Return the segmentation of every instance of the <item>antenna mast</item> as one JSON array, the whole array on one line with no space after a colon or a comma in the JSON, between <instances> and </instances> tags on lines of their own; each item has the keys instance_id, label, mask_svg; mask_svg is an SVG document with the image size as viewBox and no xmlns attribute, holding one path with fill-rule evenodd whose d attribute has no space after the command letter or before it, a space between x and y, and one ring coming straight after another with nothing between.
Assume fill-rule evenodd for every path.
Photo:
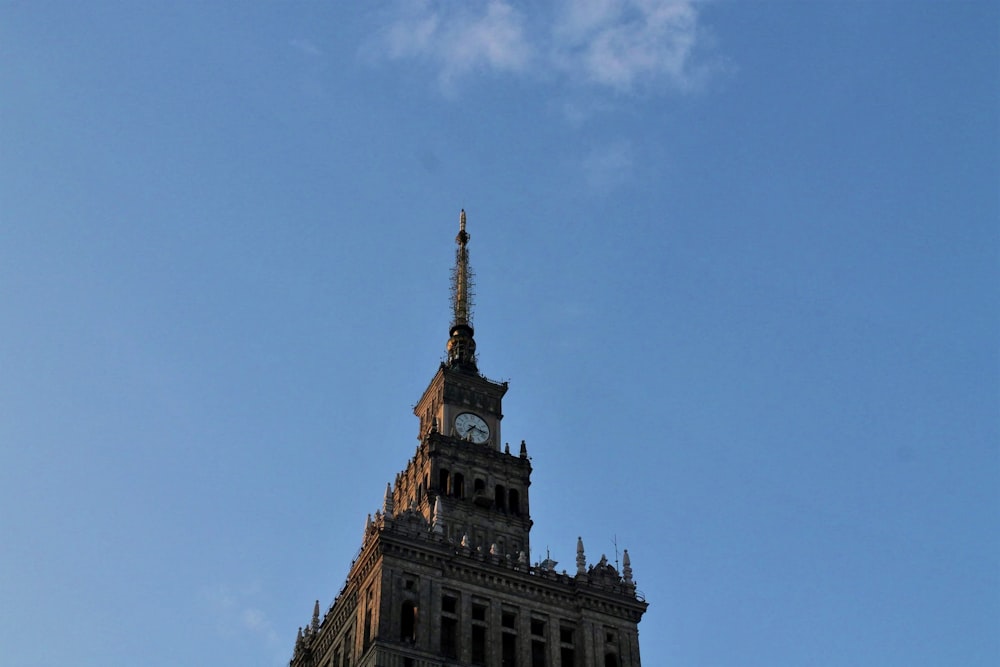
<instances>
[{"instance_id":1,"label":"antenna mast","mask_svg":"<svg viewBox=\"0 0 1000 667\"><path fill-rule=\"evenodd\" d=\"M475 350L474 331L472 327L472 317L474 290L474 275L469 263L468 244L470 237L466 230L466 215L463 208L460 215L460 229L456 239L456 259L451 282L452 320L449 340L447 345L448 367L478 374Z\"/></svg>"},{"instance_id":2,"label":"antenna mast","mask_svg":"<svg viewBox=\"0 0 1000 667\"><path fill-rule=\"evenodd\" d=\"M467 245L470 237L466 230L466 215L463 208L460 215L460 230L456 238L456 259L452 274L452 291L451 296L453 315L452 326L463 325L472 326L472 315L474 291L474 276L470 265Z\"/></svg>"}]
</instances>

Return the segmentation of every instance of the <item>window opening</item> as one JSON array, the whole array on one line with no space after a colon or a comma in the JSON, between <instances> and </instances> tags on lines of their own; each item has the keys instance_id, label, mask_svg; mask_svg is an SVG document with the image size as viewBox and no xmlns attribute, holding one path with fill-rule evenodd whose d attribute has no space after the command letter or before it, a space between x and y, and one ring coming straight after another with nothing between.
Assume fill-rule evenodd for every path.
<instances>
[{"instance_id":1,"label":"window opening","mask_svg":"<svg viewBox=\"0 0 1000 667\"><path fill-rule=\"evenodd\" d=\"M546 644L544 641L537 639L532 639L531 644L531 663L532 667L547 667L546 656Z\"/></svg>"},{"instance_id":2,"label":"window opening","mask_svg":"<svg viewBox=\"0 0 1000 667\"><path fill-rule=\"evenodd\" d=\"M474 666L481 667L486 665L486 627L483 625L473 624L471 631L471 661Z\"/></svg>"},{"instance_id":3,"label":"window opening","mask_svg":"<svg viewBox=\"0 0 1000 667\"><path fill-rule=\"evenodd\" d=\"M514 489L510 489L509 494L509 508L510 512L516 516L520 516L520 509L519 494L518 490Z\"/></svg>"},{"instance_id":4,"label":"window opening","mask_svg":"<svg viewBox=\"0 0 1000 667\"><path fill-rule=\"evenodd\" d=\"M414 643L416 638L417 609L412 601L406 601L402 603L401 614L401 640Z\"/></svg>"},{"instance_id":5,"label":"window opening","mask_svg":"<svg viewBox=\"0 0 1000 667\"><path fill-rule=\"evenodd\" d=\"M506 511L506 495L505 488L501 485L496 485L495 490L495 501L496 509L500 511Z\"/></svg>"},{"instance_id":6,"label":"window opening","mask_svg":"<svg viewBox=\"0 0 1000 667\"><path fill-rule=\"evenodd\" d=\"M510 632L504 632L502 635L502 654L501 667L517 667L517 639L515 634Z\"/></svg>"},{"instance_id":7,"label":"window opening","mask_svg":"<svg viewBox=\"0 0 1000 667\"><path fill-rule=\"evenodd\" d=\"M458 599L456 595L444 594L441 600L441 607L442 611L441 622L440 649L443 656L452 659L457 658L458 654Z\"/></svg>"},{"instance_id":8,"label":"window opening","mask_svg":"<svg viewBox=\"0 0 1000 667\"><path fill-rule=\"evenodd\" d=\"M453 618L443 617L441 624L441 651L443 656L452 659L457 658L457 620Z\"/></svg>"}]
</instances>

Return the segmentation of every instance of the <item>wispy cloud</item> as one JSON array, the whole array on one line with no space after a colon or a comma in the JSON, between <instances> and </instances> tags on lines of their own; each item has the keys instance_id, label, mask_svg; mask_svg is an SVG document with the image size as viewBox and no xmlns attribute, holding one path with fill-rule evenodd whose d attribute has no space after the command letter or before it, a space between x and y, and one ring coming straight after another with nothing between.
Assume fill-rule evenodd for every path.
<instances>
[{"instance_id":1,"label":"wispy cloud","mask_svg":"<svg viewBox=\"0 0 1000 667\"><path fill-rule=\"evenodd\" d=\"M400 16L390 23L385 32L385 42L391 58L414 58L431 62L438 68L440 81L444 87L450 88L458 78L473 71L486 70L517 72L524 69L532 57L532 48L526 39L523 24L523 16L510 4L501 0L493 0L483 3L428 1L408 4Z\"/></svg>"},{"instance_id":2,"label":"wispy cloud","mask_svg":"<svg viewBox=\"0 0 1000 667\"><path fill-rule=\"evenodd\" d=\"M224 636L231 636L247 633L258 638L271 647L278 643L278 636L272 624L264 612L249 602L249 598L256 597L258 592L255 586L238 591L228 586L220 585L202 591L202 595L210 614L215 618L220 633Z\"/></svg>"},{"instance_id":3,"label":"wispy cloud","mask_svg":"<svg viewBox=\"0 0 1000 667\"><path fill-rule=\"evenodd\" d=\"M639 83L653 84L664 83L684 90L693 84L692 57L698 34L698 16L694 3L663 0L583 0L569 3L555 26L553 43L554 63L576 77L623 92L630 92Z\"/></svg>"},{"instance_id":4,"label":"wispy cloud","mask_svg":"<svg viewBox=\"0 0 1000 667\"><path fill-rule=\"evenodd\" d=\"M416 59L433 64L443 86L451 91L459 79L476 72L500 72L529 75L542 78L561 77L574 84L594 86L622 93L653 89L691 90L701 83L708 69L694 61L702 36L696 3L692 0L559 0L555 3L528 3L516 6L504 0L459 3L452 0L425 0L398 5L383 32L383 53L390 59Z\"/></svg>"}]
</instances>

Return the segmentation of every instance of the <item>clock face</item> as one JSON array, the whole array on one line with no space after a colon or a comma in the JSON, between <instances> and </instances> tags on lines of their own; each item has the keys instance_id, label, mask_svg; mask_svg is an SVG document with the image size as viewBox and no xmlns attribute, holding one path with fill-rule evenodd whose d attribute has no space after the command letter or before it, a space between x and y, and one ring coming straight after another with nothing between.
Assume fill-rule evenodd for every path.
<instances>
[{"instance_id":1,"label":"clock face","mask_svg":"<svg viewBox=\"0 0 1000 667\"><path fill-rule=\"evenodd\" d=\"M490 433L489 427L484 420L475 414L466 412L458 415L455 420L455 428L459 437L470 440L475 443L484 443L489 439Z\"/></svg>"}]
</instances>

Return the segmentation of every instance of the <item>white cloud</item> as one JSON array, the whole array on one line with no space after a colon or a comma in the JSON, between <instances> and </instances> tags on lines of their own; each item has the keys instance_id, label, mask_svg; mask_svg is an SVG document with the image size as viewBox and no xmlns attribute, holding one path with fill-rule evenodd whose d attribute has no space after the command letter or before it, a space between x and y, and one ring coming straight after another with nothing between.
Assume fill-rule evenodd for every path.
<instances>
[{"instance_id":1,"label":"white cloud","mask_svg":"<svg viewBox=\"0 0 1000 667\"><path fill-rule=\"evenodd\" d=\"M439 81L450 90L461 77L484 71L526 73L543 78L561 74L569 82L611 89L619 93L630 93L638 88L688 90L697 86L706 70L695 62L695 53L702 37L695 0L560 0L555 8L541 2L522 4L520 10L504 0L457 2L450 0L423 0L399 5L383 34L386 57L394 59L417 59L432 63L438 70Z\"/></svg>"},{"instance_id":2,"label":"white cloud","mask_svg":"<svg viewBox=\"0 0 1000 667\"><path fill-rule=\"evenodd\" d=\"M414 58L431 62L439 69L439 79L443 86L450 88L458 77L477 70L519 71L525 68L531 58L532 49L525 37L522 15L508 3L501 0L491 0L485 3L434 2L427 1L408 5L403 16L393 21L386 30L385 39L388 55L393 58Z\"/></svg>"},{"instance_id":3,"label":"white cloud","mask_svg":"<svg viewBox=\"0 0 1000 667\"><path fill-rule=\"evenodd\" d=\"M674 2L667 0L591 0L583 3L570 3L572 8L563 18L555 31L559 38L554 41L555 61L575 75L622 92L630 91L639 83L667 82L677 88L686 89L692 84L691 61L697 37L698 21L697 12L692 2Z\"/></svg>"}]
</instances>

